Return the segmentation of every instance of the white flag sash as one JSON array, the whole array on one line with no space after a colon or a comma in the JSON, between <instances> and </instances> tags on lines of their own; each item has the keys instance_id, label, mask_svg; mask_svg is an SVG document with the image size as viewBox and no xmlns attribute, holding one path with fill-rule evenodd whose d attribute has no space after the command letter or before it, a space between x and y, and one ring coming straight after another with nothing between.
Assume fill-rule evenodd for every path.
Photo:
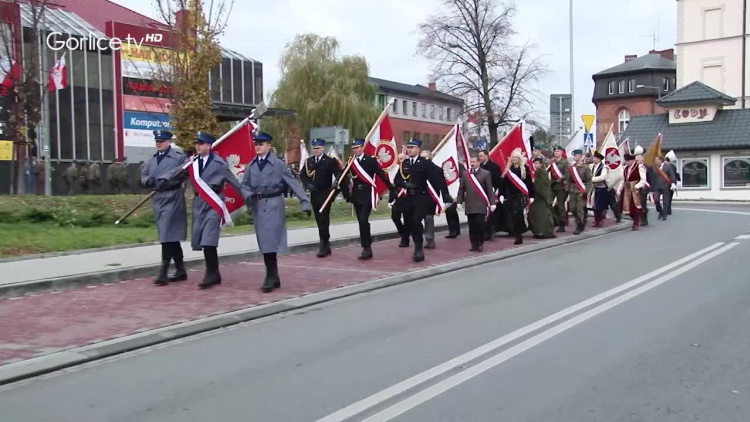
<instances>
[{"instance_id":1,"label":"white flag sash","mask_svg":"<svg viewBox=\"0 0 750 422\"><path fill-rule=\"evenodd\" d=\"M554 180L558 180L562 179L563 176L561 171L554 161L553 161L550 166L552 176Z\"/></svg>"},{"instance_id":2,"label":"white flag sash","mask_svg":"<svg viewBox=\"0 0 750 422\"><path fill-rule=\"evenodd\" d=\"M579 174L575 165L571 164L570 169L574 179L575 183L578 187L581 193L583 193L587 190Z\"/></svg>"},{"instance_id":3,"label":"white flag sash","mask_svg":"<svg viewBox=\"0 0 750 422\"><path fill-rule=\"evenodd\" d=\"M371 186L371 201L373 209L377 208L378 202L377 194L376 189L376 184L374 178L369 175L361 166L358 159L355 157L353 161L353 167L359 178L366 182L367 184Z\"/></svg>"},{"instance_id":4,"label":"white flag sash","mask_svg":"<svg viewBox=\"0 0 750 422\"><path fill-rule=\"evenodd\" d=\"M428 192L433 200L436 204L436 212L437 214L441 214L444 210L444 206L443 201L439 198L442 198L440 196L429 181L427 181L427 188Z\"/></svg>"},{"instance_id":5,"label":"white flag sash","mask_svg":"<svg viewBox=\"0 0 750 422\"><path fill-rule=\"evenodd\" d=\"M486 193L479 182L476 178L475 175L470 172L468 174L469 178L468 178L471 184L483 200L485 203L487 209L487 213L489 216L491 204L488 197Z\"/></svg>"},{"instance_id":6,"label":"white flag sash","mask_svg":"<svg viewBox=\"0 0 750 422\"><path fill-rule=\"evenodd\" d=\"M191 180L196 191L203 200L222 217L222 221L221 226L229 226L233 225L232 219L225 203L217 193L213 191L200 176L199 165L198 160L194 160L189 169Z\"/></svg>"},{"instance_id":7,"label":"white flag sash","mask_svg":"<svg viewBox=\"0 0 750 422\"><path fill-rule=\"evenodd\" d=\"M517 175L509 169L506 174L510 179L510 180L514 185L520 191L528 198L530 195L528 188L523 180Z\"/></svg>"}]
</instances>

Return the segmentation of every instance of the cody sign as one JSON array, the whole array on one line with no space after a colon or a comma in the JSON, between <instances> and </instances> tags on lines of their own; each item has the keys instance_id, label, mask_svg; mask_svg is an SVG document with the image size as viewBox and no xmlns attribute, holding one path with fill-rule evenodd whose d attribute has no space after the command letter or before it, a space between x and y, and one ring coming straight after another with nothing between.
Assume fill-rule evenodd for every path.
<instances>
[{"instance_id":1,"label":"cody sign","mask_svg":"<svg viewBox=\"0 0 750 422\"><path fill-rule=\"evenodd\" d=\"M47 46L54 51L59 51L65 49L72 51L76 50L85 51L92 51L109 49L114 51L122 49L124 45L131 48L141 48L144 42L151 43L159 43L163 41L163 35L158 33L156 34L148 34L139 40L128 34L124 41L118 37L107 38L98 36L90 32L87 38L72 37L67 37L63 34L59 32L52 32L46 37Z\"/></svg>"}]
</instances>

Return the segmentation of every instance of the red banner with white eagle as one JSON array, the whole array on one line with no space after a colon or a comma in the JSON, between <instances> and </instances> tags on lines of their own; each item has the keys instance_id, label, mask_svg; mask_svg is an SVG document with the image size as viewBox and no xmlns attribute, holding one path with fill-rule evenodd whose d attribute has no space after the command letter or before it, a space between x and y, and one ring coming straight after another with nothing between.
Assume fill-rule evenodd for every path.
<instances>
[{"instance_id":1,"label":"red banner with white eagle","mask_svg":"<svg viewBox=\"0 0 750 422\"><path fill-rule=\"evenodd\" d=\"M236 126L216 141L212 150L226 161L233 175L240 181L242 180L246 167L256 156L255 149L253 143L253 133L256 127L254 123L247 119ZM225 197L224 201L229 212L231 213L243 207L245 202L240 191L238 192L230 185L226 183L224 191Z\"/></svg>"},{"instance_id":2,"label":"red banner with white eagle","mask_svg":"<svg viewBox=\"0 0 750 422\"><path fill-rule=\"evenodd\" d=\"M377 159L379 165L389 177L391 184L399 168L398 158L396 150L396 145L389 117L387 113L376 127L374 127L369 138L365 139L364 153L373 156ZM378 177L374 177L376 186L375 193L375 205L376 207L381 195L388 191L388 189L384 182Z\"/></svg>"}]
</instances>

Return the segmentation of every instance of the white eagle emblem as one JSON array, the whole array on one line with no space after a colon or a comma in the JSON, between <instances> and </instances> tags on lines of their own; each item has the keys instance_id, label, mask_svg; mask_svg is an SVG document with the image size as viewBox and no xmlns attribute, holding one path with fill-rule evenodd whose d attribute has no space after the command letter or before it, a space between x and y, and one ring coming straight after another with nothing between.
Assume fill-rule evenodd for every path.
<instances>
[{"instance_id":1,"label":"white eagle emblem","mask_svg":"<svg viewBox=\"0 0 750 422\"><path fill-rule=\"evenodd\" d=\"M241 164L241 157L237 154L232 154L227 157L227 162L232 173L238 180L242 180L245 170L245 165Z\"/></svg>"}]
</instances>

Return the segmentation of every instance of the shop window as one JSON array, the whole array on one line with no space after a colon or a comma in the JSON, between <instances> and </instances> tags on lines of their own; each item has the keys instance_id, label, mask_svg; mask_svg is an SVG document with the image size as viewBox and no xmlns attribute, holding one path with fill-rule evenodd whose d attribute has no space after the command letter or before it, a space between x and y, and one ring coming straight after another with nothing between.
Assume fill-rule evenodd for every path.
<instances>
[{"instance_id":1,"label":"shop window","mask_svg":"<svg viewBox=\"0 0 750 422\"><path fill-rule=\"evenodd\" d=\"M723 157L723 188L736 188L741 187L745 188L750 187L750 157L746 156L741 157Z\"/></svg>"},{"instance_id":2,"label":"shop window","mask_svg":"<svg viewBox=\"0 0 750 422\"><path fill-rule=\"evenodd\" d=\"M683 188L709 188L709 158L692 158L690 159L681 159L680 164L682 184Z\"/></svg>"}]
</instances>

